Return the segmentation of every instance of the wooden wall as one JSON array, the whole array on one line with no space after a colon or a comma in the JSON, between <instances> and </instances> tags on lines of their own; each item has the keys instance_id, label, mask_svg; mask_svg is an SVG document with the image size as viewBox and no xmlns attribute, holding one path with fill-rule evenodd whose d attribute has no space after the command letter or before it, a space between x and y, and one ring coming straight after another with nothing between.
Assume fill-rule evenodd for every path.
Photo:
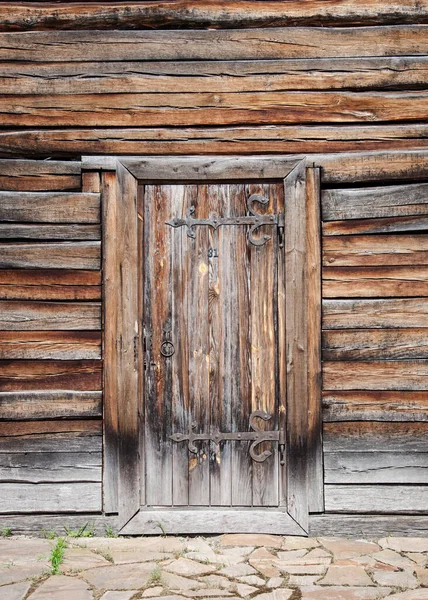
<instances>
[{"instance_id":1,"label":"wooden wall","mask_svg":"<svg viewBox=\"0 0 428 600\"><path fill-rule=\"evenodd\" d=\"M324 424L326 511L333 513L377 512L381 503L386 514L427 511L427 454L424 447L428 417L426 328L428 321L428 251L426 198L428 176L410 150L428 149L428 0L391 2L375 0L242 1L230 2L179 0L175 2L114 3L0 3L0 157L22 159L12 171L0 164L0 288L2 308L0 342L1 372L0 479L7 494L3 503L20 511L33 486L46 491L36 509L50 511L101 510L101 327L99 179L91 175L81 175L79 159L84 154L300 154L379 151L403 151L393 163L373 156L348 167L346 178L334 170L335 158L322 161ZM54 470L47 470L54 452L60 452L60 465Z\"/></svg>"},{"instance_id":2,"label":"wooden wall","mask_svg":"<svg viewBox=\"0 0 428 600\"><path fill-rule=\"evenodd\" d=\"M10 161L0 161L0 352L0 512L89 512L101 510L102 445L100 417L102 413L100 223L99 177L82 176L80 162L23 161L11 165Z\"/></svg>"}]
</instances>

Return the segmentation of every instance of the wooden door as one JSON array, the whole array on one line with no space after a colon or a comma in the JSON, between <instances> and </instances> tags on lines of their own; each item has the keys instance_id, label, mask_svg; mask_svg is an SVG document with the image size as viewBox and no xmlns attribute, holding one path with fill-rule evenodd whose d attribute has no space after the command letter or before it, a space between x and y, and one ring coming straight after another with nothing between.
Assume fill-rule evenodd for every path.
<instances>
[{"instance_id":1,"label":"wooden door","mask_svg":"<svg viewBox=\"0 0 428 600\"><path fill-rule=\"evenodd\" d=\"M118 291L118 365L119 465L119 508L124 533L185 532L258 531L304 534L307 529L308 502L307 493L308 428L307 341L308 306L306 241L308 193L307 170L303 161L286 159L258 162L253 159L183 159L179 170L164 159L124 160L118 164ZM316 170L310 169L310 182Z\"/></svg>"}]
</instances>

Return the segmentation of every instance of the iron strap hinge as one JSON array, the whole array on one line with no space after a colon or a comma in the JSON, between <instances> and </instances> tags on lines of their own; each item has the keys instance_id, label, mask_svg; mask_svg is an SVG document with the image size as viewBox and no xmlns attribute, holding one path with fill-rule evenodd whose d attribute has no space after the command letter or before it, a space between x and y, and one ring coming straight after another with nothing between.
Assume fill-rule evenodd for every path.
<instances>
[{"instance_id":1,"label":"iron strap hinge","mask_svg":"<svg viewBox=\"0 0 428 600\"><path fill-rule=\"evenodd\" d=\"M247 201L247 209L250 214L246 216L226 217L222 217L215 215L209 218L203 219L198 219L193 216L196 210L192 204L187 210L184 218L176 217L165 223L175 228L183 227L187 227L187 236L191 238L196 238L195 226L207 226L211 227L215 230L221 226L229 225L245 225L250 226L248 237L250 243L256 246L261 246L271 239L271 235L265 234L259 237L254 236L255 232L262 226L277 226L279 230L279 245L283 248L284 217L284 213L272 214L262 214L254 211L253 204L256 202L266 206L269 204L269 199L259 194L252 194Z\"/></svg>"},{"instance_id":2,"label":"iron strap hinge","mask_svg":"<svg viewBox=\"0 0 428 600\"><path fill-rule=\"evenodd\" d=\"M253 441L249 449L249 453L252 459L257 462L263 462L272 455L271 451L266 450L257 455L255 448L260 444L264 442L278 442L278 447L280 455L280 465L286 464L284 456L285 450L285 430L281 429L277 430L262 430L255 421L256 418L260 418L266 421L270 419L271 415L263 411L255 411L249 416L250 428L254 431L222 433L224 432L208 433L194 433L197 427L197 423L192 423L189 429L188 433L175 433L169 437L175 442L179 442L188 441L188 449L194 453L198 453L198 449L194 442L201 441L211 441L218 444L222 441Z\"/></svg>"}]
</instances>

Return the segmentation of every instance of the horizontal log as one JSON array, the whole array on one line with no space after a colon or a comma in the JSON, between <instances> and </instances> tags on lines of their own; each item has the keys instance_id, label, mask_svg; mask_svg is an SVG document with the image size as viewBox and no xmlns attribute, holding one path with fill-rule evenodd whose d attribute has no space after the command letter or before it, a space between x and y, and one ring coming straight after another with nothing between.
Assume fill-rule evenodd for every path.
<instances>
[{"instance_id":1,"label":"horizontal log","mask_svg":"<svg viewBox=\"0 0 428 600\"><path fill-rule=\"evenodd\" d=\"M407 537L411 536L418 537L425 536L428 528L428 517L424 516L388 515L379 515L333 514L309 515L309 537L326 536L338 536L358 538L381 538L387 531L389 536ZM29 531L34 522L29 518L23 517L17 521L18 531ZM12 517L3 517L7 520L12 523Z\"/></svg>"},{"instance_id":2,"label":"horizontal log","mask_svg":"<svg viewBox=\"0 0 428 600\"><path fill-rule=\"evenodd\" d=\"M64 331L0 331L0 360L31 359L75 360L88 359L101 359L101 332L91 331L68 332Z\"/></svg>"},{"instance_id":3,"label":"horizontal log","mask_svg":"<svg viewBox=\"0 0 428 600\"><path fill-rule=\"evenodd\" d=\"M405 328L428 327L428 300L421 298L349 300L323 300L323 329L344 329L355 328L359 329L376 328Z\"/></svg>"},{"instance_id":4,"label":"horizontal log","mask_svg":"<svg viewBox=\"0 0 428 600\"><path fill-rule=\"evenodd\" d=\"M0 301L0 330L9 331L30 331L79 330L101 330L101 305L97 303L72 303L25 301Z\"/></svg>"},{"instance_id":5,"label":"horizontal log","mask_svg":"<svg viewBox=\"0 0 428 600\"><path fill-rule=\"evenodd\" d=\"M68 483L36 484L20 483L0 483L0 514L19 512L23 513L40 512L99 512L102 508L102 483L70 482Z\"/></svg>"},{"instance_id":6,"label":"horizontal log","mask_svg":"<svg viewBox=\"0 0 428 600\"><path fill-rule=\"evenodd\" d=\"M428 453L421 453L375 452L371 453L363 452L347 453L333 452L324 454L324 472L326 484L428 484Z\"/></svg>"},{"instance_id":7,"label":"horizontal log","mask_svg":"<svg viewBox=\"0 0 428 600\"><path fill-rule=\"evenodd\" d=\"M428 93L424 91L386 92L269 92L213 93L109 94L17 96L0 96L0 126L18 126L35 127L56 125L59 121L63 126L85 126L89 123L92 127L125 126L181 126L267 124L381 122L390 121L410 122L426 120L428 113Z\"/></svg>"},{"instance_id":8,"label":"horizontal log","mask_svg":"<svg viewBox=\"0 0 428 600\"><path fill-rule=\"evenodd\" d=\"M404 486L400 485L325 485L325 508L327 512L368 513L378 514L383 513L404 513L411 514L426 513L428 509L428 486L408 485Z\"/></svg>"},{"instance_id":9,"label":"horizontal log","mask_svg":"<svg viewBox=\"0 0 428 600\"><path fill-rule=\"evenodd\" d=\"M423 297L428 296L428 267L424 266L386 266L382 267L324 267L322 275L322 292L324 298L369 297Z\"/></svg>"},{"instance_id":10,"label":"horizontal log","mask_svg":"<svg viewBox=\"0 0 428 600\"><path fill-rule=\"evenodd\" d=\"M330 236L326 237L323 243L323 266L356 266L413 265L428 265L428 235L419 234L415 235L403 235L386 235Z\"/></svg>"},{"instance_id":11,"label":"horizontal log","mask_svg":"<svg viewBox=\"0 0 428 600\"><path fill-rule=\"evenodd\" d=\"M332 28L310 28L300 27L247 30L133 31L61 31L18 33L0 33L0 61L22 61L24 55L31 56L32 61L45 62L48 50L50 62L79 61L111 61L196 60L246 60L304 58L401 56L426 55L428 50L426 26L399 25L384 27Z\"/></svg>"},{"instance_id":12,"label":"horizontal log","mask_svg":"<svg viewBox=\"0 0 428 600\"><path fill-rule=\"evenodd\" d=\"M415 453L426 453L426 438L428 431L428 423L378 422L341 422L324 424L324 452L341 452L346 453L365 452L371 454L378 452Z\"/></svg>"},{"instance_id":13,"label":"horizontal log","mask_svg":"<svg viewBox=\"0 0 428 600\"><path fill-rule=\"evenodd\" d=\"M424 422L428 421L428 395L424 392L397 392L393 391L371 392L341 391L332 392L325 391L322 398L323 406L323 422L350 421L401 421Z\"/></svg>"},{"instance_id":14,"label":"horizontal log","mask_svg":"<svg viewBox=\"0 0 428 600\"><path fill-rule=\"evenodd\" d=\"M19 268L29 269L33 268L52 269L60 269L99 270L101 266L101 247L100 242L95 241L93 242L72 242L50 243L18 243L0 244L0 268L8 269Z\"/></svg>"},{"instance_id":15,"label":"horizontal log","mask_svg":"<svg viewBox=\"0 0 428 600\"><path fill-rule=\"evenodd\" d=\"M323 190L322 195L322 217L324 221L334 220L355 219L389 217L416 215L428 215L428 201L427 197L428 187L427 183L409 185L385 186L366 188Z\"/></svg>"},{"instance_id":16,"label":"horizontal log","mask_svg":"<svg viewBox=\"0 0 428 600\"><path fill-rule=\"evenodd\" d=\"M18 420L40 420L60 418L77 418L98 417L102 416L102 392L83 392L54 390L56 391L44 391L4 392L0 393L0 419L5 421Z\"/></svg>"},{"instance_id":17,"label":"horizontal log","mask_svg":"<svg viewBox=\"0 0 428 600\"><path fill-rule=\"evenodd\" d=\"M101 300L101 271L62 270L0 270L0 300Z\"/></svg>"},{"instance_id":18,"label":"horizontal log","mask_svg":"<svg viewBox=\"0 0 428 600\"><path fill-rule=\"evenodd\" d=\"M89 193L46 193L24 192L0 192L0 220L5 221L19 222L38 223L69 223L74 225L84 223L100 223L100 195Z\"/></svg>"},{"instance_id":19,"label":"horizontal log","mask_svg":"<svg viewBox=\"0 0 428 600\"><path fill-rule=\"evenodd\" d=\"M360 58L240 61L217 61L126 62L0 63L0 86L4 95L118 94L141 93L217 93L283 91L288 90L330 90L337 89L358 90L425 89L428 82L428 57L389 57L383 58Z\"/></svg>"},{"instance_id":20,"label":"horizontal log","mask_svg":"<svg viewBox=\"0 0 428 600\"><path fill-rule=\"evenodd\" d=\"M401 151L377 152L373 151L330 154L294 155L287 155L287 162L297 164L301 160L305 159L314 166L322 168L323 184L334 184L394 180L419 180L428 178L428 150L407 150ZM144 170L153 173L153 179L162 179L163 172L171 173L174 168L179 170L189 161L193 164L198 162L194 156L162 158L149 156L143 159L139 156L127 157L125 162L133 166L138 165L144 165ZM91 156L82 156L82 170L116 170L118 156L95 155ZM268 156L261 155L251 157L251 165L270 173L278 162L284 163L284 157ZM212 164L212 160L200 159L200 164Z\"/></svg>"},{"instance_id":21,"label":"horizontal log","mask_svg":"<svg viewBox=\"0 0 428 600\"><path fill-rule=\"evenodd\" d=\"M337 125L333 127L322 125L271 126L186 128L68 129L39 129L27 131L0 131L0 156L45 156L66 157L84 154L137 154L151 155L174 154L258 154L262 152L282 153L342 152L346 151L419 148L426 149L426 138L428 134L428 125L422 124L390 125Z\"/></svg>"},{"instance_id":22,"label":"horizontal log","mask_svg":"<svg viewBox=\"0 0 428 600\"><path fill-rule=\"evenodd\" d=\"M5 223L0 223L0 240L6 240L10 239L19 240L25 239L32 240L101 240L101 230L99 225L49 225L39 224L35 225L29 224Z\"/></svg>"},{"instance_id":23,"label":"horizontal log","mask_svg":"<svg viewBox=\"0 0 428 600\"><path fill-rule=\"evenodd\" d=\"M36 421L0 422L0 453L59 453L81 452L98 454L102 449L102 420L63 420L61 421Z\"/></svg>"},{"instance_id":24,"label":"horizontal log","mask_svg":"<svg viewBox=\"0 0 428 600\"><path fill-rule=\"evenodd\" d=\"M411 391L422 390L428 390L428 360L418 361L389 361L382 362L352 361L323 362L323 386L325 390L407 390Z\"/></svg>"},{"instance_id":25,"label":"horizontal log","mask_svg":"<svg viewBox=\"0 0 428 600\"><path fill-rule=\"evenodd\" d=\"M81 166L80 162L72 162L21 160L9 160L5 159L0 161L0 190L4 190L17 191L21 190L28 191L41 191L72 190L79 189L81 184Z\"/></svg>"},{"instance_id":26,"label":"horizontal log","mask_svg":"<svg viewBox=\"0 0 428 600\"><path fill-rule=\"evenodd\" d=\"M392 233L418 231L428 231L428 216L409 216L407 217L392 217L386 218L364 219L329 221L322 223L322 234L328 236L357 234Z\"/></svg>"},{"instance_id":27,"label":"horizontal log","mask_svg":"<svg viewBox=\"0 0 428 600\"><path fill-rule=\"evenodd\" d=\"M32 535L36 537L42 537L46 535L46 531L55 531L56 535L60 536L64 535L65 527L71 529L79 529L83 523L88 522L94 529L94 535L102 537L106 535L106 525L111 526L114 532L119 530L117 515L99 515L92 513L79 513L63 514L48 513L44 514L18 514L2 515L2 519L3 527L10 527L14 535ZM420 525L419 520L415 526Z\"/></svg>"},{"instance_id":28,"label":"horizontal log","mask_svg":"<svg viewBox=\"0 0 428 600\"><path fill-rule=\"evenodd\" d=\"M102 474L102 452L95 453L75 452L64 452L62 453L0 453L0 485L4 483L31 483L35 484L85 482L101 482Z\"/></svg>"},{"instance_id":29,"label":"horizontal log","mask_svg":"<svg viewBox=\"0 0 428 600\"><path fill-rule=\"evenodd\" d=\"M34 361L20 360L16 361L0 361L0 392L32 390L72 390L83 391L90 390L97 391L102 389L102 362L94 360L74 361L54 361L50 360Z\"/></svg>"},{"instance_id":30,"label":"horizontal log","mask_svg":"<svg viewBox=\"0 0 428 600\"><path fill-rule=\"evenodd\" d=\"M248 1L226 3L214 0L199 0L190 2L186 0L172 1L162 1L136 2L82 3L64 2L60 3L48 2L39 3L25 2L18 3L4 2L0 7L1 30L6 31L56 29L131 29L154 28L204 28L267 27L302 24L311 25L323 25L344 24L348 25L406 23L426 23L428 19L428 9L426 0L422 0L416 3L412 0L389 2L377 0L358 0L358 2L348 0L316 2L312 1L288 1L286 5L273 1Z\"/></svg>"},{"instance_id":31,"label":"horizontal log","mask_svg":"<svg viewBox=\"0 0 428 600\"><path fill-rule=\"evenodd\" d=\"M322 356L325 361L363 361L428 359L428 338L426 329L408 329L355 329L322 331Z\"/></svg>"}]
</instances>

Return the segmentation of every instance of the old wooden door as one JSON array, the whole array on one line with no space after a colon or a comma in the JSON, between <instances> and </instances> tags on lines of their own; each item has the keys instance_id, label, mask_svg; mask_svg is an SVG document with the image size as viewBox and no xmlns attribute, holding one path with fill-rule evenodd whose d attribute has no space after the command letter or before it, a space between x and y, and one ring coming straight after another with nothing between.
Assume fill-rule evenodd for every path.
<instances>
[{"instance_id":1,"label":"old wooden door","mask_svg":"<svg viewBox=\"0 0 428 600\"><path fill-rule=\"evenodd\" d=\"M257 161L243 158L222 160L182 159L178 169L164 159L126 160L118 165L120 241L118 246L119 322L119 405L121 476L119 500L125 533L159 532L262 531L304 534L307 527L307 398L306 167L302 160Z\"/></svg>"}]
</instances>

